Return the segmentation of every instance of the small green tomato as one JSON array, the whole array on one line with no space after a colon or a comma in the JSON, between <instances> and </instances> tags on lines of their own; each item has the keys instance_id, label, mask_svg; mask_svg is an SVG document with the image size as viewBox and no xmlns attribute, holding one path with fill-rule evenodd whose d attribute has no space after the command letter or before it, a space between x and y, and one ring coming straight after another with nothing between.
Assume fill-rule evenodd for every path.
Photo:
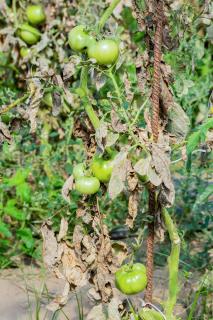
<instances>
[{"instance_id":1,"label":"small green tomato","mask_svg":"<svg viewBox=\"0 0 213 320\"><path fill-rule=\"evenodd\" d=\"M115 283L117 288L123 293L129 295L136 294L144 290L147 284L147 281L146 268L143 264L139 263L136 263L132 265L125 264L115 273Z\"/></svg>"},{"instance_id":2,"label":"small green tomato","mask_svg":"<svg viewBox=\"0 0 213 320\"><path fill-rule=\"evenodd\" d=\"M23 59L24 58L30 55L31 51L31 49L26 47L21 47L20 51L20 55Z\"/></svg>"},{"instance_id":3,"label":"small green tomato","mask_svg":"<svg viewBox=\"0 0 213 320\"><path fill-rule=\"evenodd\" d=\"M32 45L38 42L41 36L40 32L35 28L25 23L19 27L19 34L23 41L24 40L27 44Z\"/></svg>"},{"instance_id":4,"label":"small green tomato","mask_svg":"<svg viewBox=\"0 0 213 320\"><path fill-rule=\"evenodd\" d=\"M94 158L94 160L92 162L91 169L94 176L100 180L98 181L100 181L104 183L109 182L112 173L113 167L113 160L105 160L101 158Z\"/></svg>"},{"instance_id":5,"label":"small green tomato","mask_svg":"<svg viewBox=\"0 0 213 320\"><path fill-rule=\"evenodd\" d=\"M76 165L73 170L73 175L75 180L76 180L85 176L85 167L84 163L80 163Z\"/></svg>"},{"instance_id":6,"label":"small green tomato","mask_svg":"<svg viewBox=\"0 0 213 320\"><path fill-rule=\"evenodd\" d=\"M89 58L94 59L96 60L97 64L102 65L108 65L113 64L117 61L119 54L119 48L118 44L114 40L106 39L104 40L98 41L98 42L90 46L89 47L87 51L88 55Z\"/></svg>"},{"instance_id":7,"label":"small green tomato","mask_svg":"<svg viewBox=\"0 0 213 320\"><path fill-rule=\"evenodd\" d=\"M29 22L33 25L37 25L40 24L45 21L46 18L44 10L42 6L40 5L29 5L26 10L26 14Z\"/></svg>"},{"instance_id":8,"label":"small green tomato","mask_svg":"<svg viewBox=\"0 0 213 320\"><path fill-rule=\"evenodd\" d=\"M68 37L68 41L71 48L72 49L75 51L80 51L86 48L88 45L89 36L88 35L85 31L85 26L81 25L74 27L69 33Z\"/></svg>"},{"instance_id":9,"label":"small green tomato","mask_svg":"<svg viewBox=\"0 0 213 320\"><path fill-rule=\"evenodd\" d=\"M78 192L82 194L89 195L97 193L100 187L100 184L99 180L95 177L89 177L85 176L76 180L75 184L75 188Z\"/></svg>"}]
</instances>

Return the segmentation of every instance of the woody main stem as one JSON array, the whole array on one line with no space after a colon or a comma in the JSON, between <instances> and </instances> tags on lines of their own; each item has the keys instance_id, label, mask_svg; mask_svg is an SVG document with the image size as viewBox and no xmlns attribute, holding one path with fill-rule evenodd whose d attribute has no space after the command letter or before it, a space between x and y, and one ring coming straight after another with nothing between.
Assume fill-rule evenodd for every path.
<instances>
[{"instance_id":1,"label":"woody main stem","mask_svg":"<svg viewBox=\"0 0 213 320\"><path fill-rule=\"evenodd\" d=\"M160 87L161 75L160 70L161 56L162 34L163 22L162 24L163 14L163 1L159 0L158 5L156 9L156 29L154 41L154 73L151 98L152 102L152 122L151 122L153 138L154 142L157 142L158 138L159 122L159 104L161 85ZM149 197L149 213L153 220L152 222L148 224L147 252L147 276L148 280L147 287L145 295L145 300L148 302L152 302L153 286L153 271L154 249L154 228L156 209L157 206L154 186L150 184Z\"/></svg>"}]
</instances>

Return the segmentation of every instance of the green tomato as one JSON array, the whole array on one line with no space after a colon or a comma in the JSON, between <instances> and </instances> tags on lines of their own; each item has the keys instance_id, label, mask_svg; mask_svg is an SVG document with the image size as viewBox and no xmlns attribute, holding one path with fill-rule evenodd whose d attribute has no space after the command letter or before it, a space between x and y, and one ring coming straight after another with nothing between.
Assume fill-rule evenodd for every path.
<instances>
[{"instance_id":1,"label":"green tomato","mask_svg":"<svg viewBox=\"0 0 213 320\"><path fill-rule=\"evenodd\" d=\"M144 290L147 284L147 281L146 268L143 264L139 263L136 263L131 266L132 265L125 265L120 268L115 274L115 283L117 288L123 293L128 295L135 294L136 294Z\"/></svg>"},{"instance_id":2,"label":"green tomato","mask_svg":"<svg viewBox=\"0 0 213 320\"><path fill-rule=\"evenodd\" d=\"M94 37L88 36L88 35L85 31L85 27L82 25L81 25L74 27L69 33L68 37L68 41L71 48L72 49L75 51L80 51L86 48L89 44L89 42L91 42L95 39L91 40Z\"/></svg>"},{"instance_id":3,"label":"green tomato","mask_svg":"<svg viewBox=\"0 0 213 320\"><path fill-rule=\"evenodd\" d=\"M82 194L88 194L86 195L94 194L98 191L100 187L100 183L98 179L95 177L90 177L84 176L86 177L82 177L76 180L75 187L76 190Z\"/></svg>"},{"instance_id":4,"label":"green tomato","mask_svg":"<svg viewBox=\"0 0 213 320\"><path fill-rule=\"evenodd\" d=\"M53 102L52 95L49 91L49 93L46 93L43 97L42 102L49 107L52 107L53 106Z\"/></svg>"},{"instance_id":5,"label":"green tomato","mask_svg":"<svg viewBox=\"0 0 213 320\"><path fill-rule=\"evenodd\" d=\"M23 41L24 40L27 44L31 45L34 44L38 42L41 36L40 32L35 28L25 23L19 27L19 34Z\"/></svg>"},{"instance_id":6,"label":"green tomato","mask_svg":"<svg viewBox=\"0 0 213 320\"><path fill-rule=\"evenodd\" d=\"M84 163L80 163L76 165L73 170L73 175L75 180L76 180L85 176L85 167Z\"/></svg>"},{"instance_id":7,"label":"green tomato","mask_svg":"<svg viewBox=\"0 0 213 320\"><path fill-rule=\"evenodd\" d=\"M40 23L44 22L46 18L44 10L42 6L40 5L29 5L26 10L26 14L29 22L34 25L40 24Z\"/></svg>"},{"instance_id":8,"label":"green tomato","mask_svg":"<svg viewBox=\"0 0 213 320\"><path fill-rule=\"evenodd\" d=\"M20 56L23 58L27 57L27 55L28 57L31 52L31 49L26 47L21 47L20 52Z\"/></svg>"},{"instance_id":9,"label":"green tomato","mask_svg":"<svg viewBox=\"0 0 213 320\"><path fill-rule=\"evenodd\" d=\"M88 53L88 57L92 59L95 59L98 64L101 65L107 65L114 64L118 58L119 54L119 47L117 43L113 40L107 39L109 40L102 40L90 46L89 47L87 53Z\"/></svg>"},{"instance_id":10,"label":"green tomato","mask_svg":"<svg viewBox=\"0 0 213 320\"><path fill-rule=\"evenodd\" d=\"M105 160L101 158L94 158L94 160L92 162L91 169L94 176L100 180L98 181L104 182L108 182L110 179L112 173L113 167L113 161L112 159L108 160Z\"/></svg>"},{"instance_id":11,"label":"green tomato","mask_svg":"<svg viewBox=\"0 0 213 320\"><path fill-rule=\"evenodd\" d=\"M164 317L157 311L153 309L151 309L144 307L139 313L140 318L143 320L164 320Z\"/></svg>"}]
</instances>

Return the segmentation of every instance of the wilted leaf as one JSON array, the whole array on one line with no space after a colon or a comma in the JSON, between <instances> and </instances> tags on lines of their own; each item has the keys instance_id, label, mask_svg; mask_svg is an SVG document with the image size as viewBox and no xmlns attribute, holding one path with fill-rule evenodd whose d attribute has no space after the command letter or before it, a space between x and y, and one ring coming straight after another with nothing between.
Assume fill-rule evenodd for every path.
<instances>
[{"instance_id":1,"label":"wilted leaf","mask_svg":"<svg viewBox=\"0 0 213 320\"><path fill-rule=\"evenodd\" d=\"M112 127L114 131L119 133L123 133L127 131L127 125L122 123L121 122L115 110L113 109L112 108L111 115L111 119Z\"/></svg>"},{"instance_id":2,"label":"wilted leaf","mask_svg":"<svg viewBox=\"0 0 213 320\"><path fill-rule=\"evenodd\" d=\"M106 147L110 147L114 145L119 138L119 134L117 133L108 132L107 134L106 141Z\"/></svg>"},{"instance_id":3,"label":"wilted leaf","mask_svg":"<svg viewBox=\"0 0 213 320\"><path fill-rule=\"evenodd\" d=\"M128 153L126 151L122 151L118 153L114 160L114 164L112 173L108 188L108 191L111 199L115 199L123 190L125 186L125 182L127 174L128 162L129 161L127 158Z\"/></svg>"},{"instance_id":4,"label":"wilted leaf","mask_svg":"<svg viewBox=\"0 0 213 320\"><path fill-rule=\"evenodd\" d=\"M5 141L9 142L9 143L11 142L12 138L8 129L6 125L0 121L0 144Z\"/></svg>"},{"instance_id":5,"label":"wilted leaf","mask_svg":"<svg viewBox=\"0 0 213 320\"><path fill-rule=\"evenodd\" d=\"M69 196L69 192L73 189L73 183L74 179L73 176L70 176L65 182L62 188L62 196L65 200L66 201L69 203L71 203Z\"/></svg>"},{"instance_id":6,"label":"wilted leaf","mask_svg":"<svg viewBox=\"0 0 213 320\"><path fill-rule=\"evenodd\" d=\"M39 80L36 78L32 78L29 84L30 96L28 101L29 105L29 106L26 112L30 121L31 128L30 132L33 133L35 132L37 127L37 123L36 119L39 108L40 102L43 96L41 84L40 80Z\"/></svg>"},{"instance_id":7,"label":"wilted leaf","mask_svg":"<svg viewBox=\"0 0 213 320\"><path fill-rule=\"evenodd\" d=\"M80 62L81 60L79 56L73 56L75 55L71 56L69 62L64 65L63 72L63 80L66 81L72 77L75 73L76 71L76 67Z\"/></svg>"},{"instance_id":8,"label":"wilted leaf","mask_svg":"<svg viewBox=\"0 0 213 320\"><path fill-rule=\"evenodd\" d=\"M168 119L167 130L173 135L180 141L184 139L189 131L190 127L190 121L187 115L181 107L181 106L176 103L172 104L174 105L171 105L168 111Z\"/></svg>"},{"instance_id":9,"label":"wilted leaf","mask_svg":"<svg viewBox=\"0 0 213 320\"><path fill-rule=\"evenodd\" d=\"M151 166L151 156L147 156L147 157L141 159L135 164L134 168L135 172L139 174L141 176L147 176L148 174L149 167Z\"/></svg>"},{"instance_id":10,"label":"wilted leaf","mask_svg":"<svg viewBox=\"0 0 213 320\"><path fill-rule=\"evenodd\" d=\"M133 228L134 222L137 215L138 209L138 192L137 190L130 194L128 205L128 216L126 220L126 226L127 224L129 228Z\"/></svg>"},{"instance_id":11,"label":"wilted leaf","mask_svg":"<svg viewBox=\"0 0 213 320\"><path fill-rule=\"evenodd\" d=\"M66 219L64 218L61 219L60 229L59 233L57 237L58 242L59 242L66 236L68 229L68 223Z\"/></svg>"},{"instance_id":12,"label":"wilted leaf","mask_svg":"<svg viewBox=\"0 0 213 320\"><path fill-rule=\"evenodd\" d=\"M53 231L46 225L48 224L44 224L41 228L41 230L43 241L43 259L48 268L53 268L57 260L58 256L58 246L56 238Z\"/></svg>"},{"instance_id":13,"label":"wilted leaf","mask_svg":"<svg viewBox=\"0 0 213 320\"><path fill-rule=\"evenodd\" d=\"M100 125L96 130L95 137L97 144L97 145L102 153L104 152L105 145L107 134L107 126L105 122L101 121L100 124Z\"/></svg>"},{"instance_id":14,"label":"wilted leaf","mask_svg":"<svg viewBox=\"0 0 213 320\"><path fill-rule=\"evenodd\" d=\"M121 320L121 317L119 311L119 305L123 304L122 303L121 299L120 299L117 297L113 297L110 302L108 306L108 316L107 320Z\"/></svg>"}]
</instances>

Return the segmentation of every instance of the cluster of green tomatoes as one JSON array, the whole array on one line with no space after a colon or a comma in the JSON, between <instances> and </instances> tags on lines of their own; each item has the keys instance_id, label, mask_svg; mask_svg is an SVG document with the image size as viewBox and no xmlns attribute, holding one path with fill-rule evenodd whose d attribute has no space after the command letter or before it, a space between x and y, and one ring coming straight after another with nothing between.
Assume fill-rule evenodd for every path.
<instances>
[{"instance_id":1,"label":"cluster of green tomatoes","mask_svg":"<svg viewBox=\"0 0 213 320\"><path fill-rule=\"evenodd\" d=\"M43 7L40 5L29 5L26 10L26 14L28 22L26 22L20 25L18 29L18 34L19 36L26 44L31 45L35 44L39 41L41 37L41 33L40 32L35 26L39 25L45 21L46 20L46 16ZM20 51L20 54L23 58L30 54L30 49L26 47L22 47Z\"/></svg>"},{"instance_id":2,"label":"cluster of green tomatoes","mask_svg":"<svg viewBox=\"0 0 213 320\"><path fill-rule=\"evenodd\" d=\"M102 65L109 65L113 64L117 61L119 54L119 47L117 42L111 39L105 39L97 41L93 36L87 33L85 26L80 25L73 28L69 33L68 39L70 47L75 51L81 52L86 51L89 58L94 59L97 64Z\"/></svg>"},{"instance_id":3,"label":"cluster of green tomatoes","mask_svg":"<svg viewBox=\"0 0 213 320\"><path fill-rule=\"evenodd\" d=\"M94 159L93 159L89 170L86 170L85 164L84 163L80 163L75 166L73 170L73 176L75 180L75 188L79 193L89 195L97 193L100 187L100 183L105 183L109 182L112 173L113 167L113 158L105 160L104 158L100 157L94 157Z\"/></svg>"}]
</instances>

